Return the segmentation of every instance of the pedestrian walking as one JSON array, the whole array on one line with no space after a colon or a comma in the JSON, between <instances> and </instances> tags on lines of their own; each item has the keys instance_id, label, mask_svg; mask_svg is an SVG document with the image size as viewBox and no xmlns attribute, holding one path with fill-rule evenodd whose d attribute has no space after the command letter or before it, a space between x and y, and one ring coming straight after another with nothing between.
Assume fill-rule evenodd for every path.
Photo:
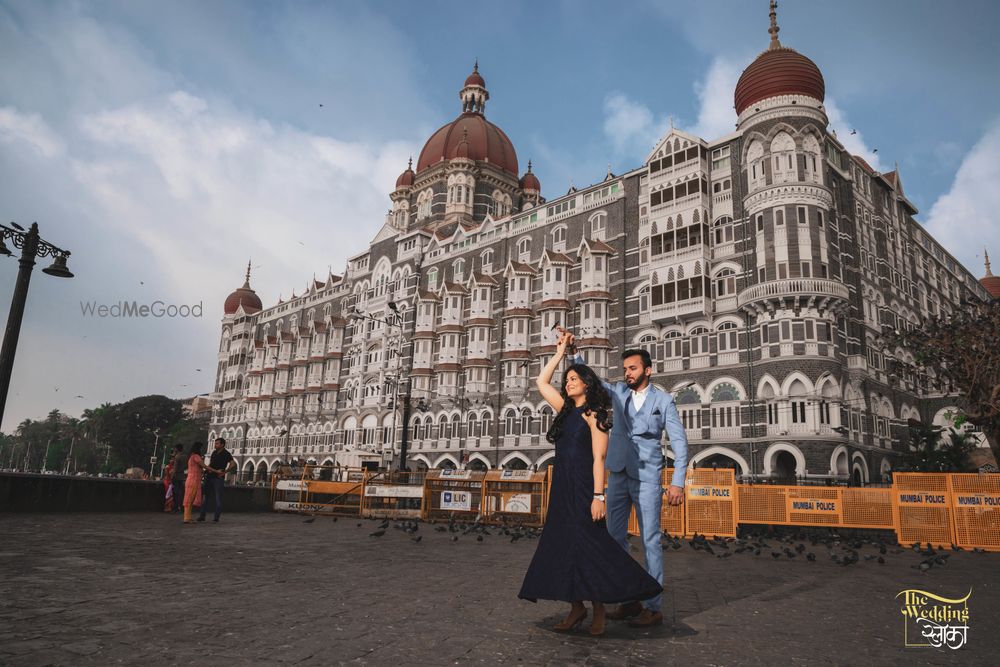
<instances>
[{"instance_id":1,"label":"pedestrian walking","mask_svg":"<svg viewBox=\"0 0 1000 667\"><path fill-rule=\"evenodd\" d=\"M185 494L185 482L187 477L188 459L188 455L185 453L183 444L177 443L174 448L174 453L171 461L172 471L172 476L171 481L173 489L173 496L174 502L173 511L177 512L181 511Z\"/></svg>"},{"instance_id":2,"label":"pedestrian walking","mask_svg":"<svg viewBox=\"0 0 1000 667\"><path fill-rule=\"evenodd\" d=\"M214 522L219 522L222 506L222 495L225 484L225 476L236 464L233 456L226 448L225 439L220 437L215 440L213 453L211 454L208 472L205 477L205 498L197 521L201 522L205 521L209 498L213 498L214 506Z\"/></svg>"}]
</instances>

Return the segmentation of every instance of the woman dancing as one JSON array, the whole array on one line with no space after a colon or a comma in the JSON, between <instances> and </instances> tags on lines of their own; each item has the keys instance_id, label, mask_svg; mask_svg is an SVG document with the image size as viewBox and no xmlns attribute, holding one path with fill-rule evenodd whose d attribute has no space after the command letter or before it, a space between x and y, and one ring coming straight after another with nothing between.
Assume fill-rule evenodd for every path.
<instances>
[{"instance_id":1,"label":"woman dancing","mask_svg":"<svg viewBox=\"0 0 1000 667\"><path fill-rule=\"evenodd\" d=\"M611 400L596 374L585 364L573 364L565 372L561 392L551 385L551 377L566 353L570 335L564 333L559 339L555 355L542 370L536 381L540 393L557 413L546 438L556 446L546 524L518 597L534 602L540 599L567 601L572 605L567 617L553 628L559 631L569 631L581 624L587 615L584 600L592 601L593 617L589 632L594 636L603 635L605 627L604 604L647 599L660 593L663 589L609 534L604 521L606 514L604 491L605 461L612 418Z\"/></svg>"}]
</instances>

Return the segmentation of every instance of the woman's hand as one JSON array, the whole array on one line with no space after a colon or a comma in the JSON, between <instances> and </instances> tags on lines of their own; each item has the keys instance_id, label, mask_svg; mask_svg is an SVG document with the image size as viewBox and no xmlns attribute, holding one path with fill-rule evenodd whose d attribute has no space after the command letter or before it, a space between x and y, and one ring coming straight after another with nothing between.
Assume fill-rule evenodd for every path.
<instances>
[{"instance_id":1,"label":"woman's hand","mask_svg":"<svg viewBox=\"0 0 1000 667\"><path fill-rule=\"evenodd\" d=\"M606 516L606 507L604 502L596 498L593 498L591 508L592 518L595 522L604 519Z\"/></svg>"},{"instance_id":2,"label":"woman's hand","mask_svg":"<svg viewBox=\"0 0 1000 667\"><path fill-rule=\"evenodd\" d=\"M556 347L556 353L560 355L565 355L568 346L572 337L572 335L567 332L563 331L560 335Z\"/></svg>"}]
</instances>

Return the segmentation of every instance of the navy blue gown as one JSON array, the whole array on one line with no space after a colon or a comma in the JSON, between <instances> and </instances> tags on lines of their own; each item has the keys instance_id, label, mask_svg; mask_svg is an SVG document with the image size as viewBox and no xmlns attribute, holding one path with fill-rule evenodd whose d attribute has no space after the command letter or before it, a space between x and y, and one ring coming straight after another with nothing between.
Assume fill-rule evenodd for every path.
<instances>
[{"instance_id":1,"label":"navy blue gown","mask_svg":"<svg viewBox=\"0 0 1000 667\"><path fill-rule=\"evenodd\" d=\"M590 428L582 416L582 408L574 407L565 419L563 432L555 444L555 457L548 512L544 528L518 597L535 602L539 599L566 601L592 601L611 603L648 599L662 592L662 586L610 536L605 521L592 521L591 510L594 488L592 446Z\"/></svg>"}]
</instances>

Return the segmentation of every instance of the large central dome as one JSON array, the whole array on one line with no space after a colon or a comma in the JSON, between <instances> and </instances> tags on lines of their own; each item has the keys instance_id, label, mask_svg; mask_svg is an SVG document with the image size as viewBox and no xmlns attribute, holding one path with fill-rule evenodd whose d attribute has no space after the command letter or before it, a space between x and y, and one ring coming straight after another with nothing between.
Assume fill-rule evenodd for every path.
<instances>
[{"instance_id":1,"label":"large central dome","mask_svg":"<svg viewBox=\"0 0 1000 667\"><path fill-rule=\"evenodd\" d=\"M419 156L416 170L417 174L443 161L455 158L466 158L491 164L513 175L518 176L518 164L516 152L511 141L503 131L484 117L485 102L490 97L476 65L460 94L464 111L454 120L438 129L427 141Z\"/></svg>"},{"instance_id":2,"label":"large central dome","mask_svg":"<svg viewBox=\"0 0 1000 667\"><path fill-rule=\"evenodd\" d=\"M768 98L785 95L805 95L824 102L825 94L825 82L819 69L810 59L794 50L781 45L777 37L779 30L776 20L775 3L771 2L771 26L769 30L771 37L770 47L757 57L743 72L736 86L734 99L737 116L752 104Z\"/></svg>"}]
</instances>

